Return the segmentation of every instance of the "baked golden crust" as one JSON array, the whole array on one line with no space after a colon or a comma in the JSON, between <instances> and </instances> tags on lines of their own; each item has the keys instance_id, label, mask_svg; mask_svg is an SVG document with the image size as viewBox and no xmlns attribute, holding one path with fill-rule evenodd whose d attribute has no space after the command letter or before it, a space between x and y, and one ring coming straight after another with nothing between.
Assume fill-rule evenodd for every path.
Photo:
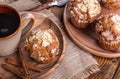
<instances>
[{"instance_id":1,"label":"baked golden crust","mask_svg":"<svg viewBox=\"0 0 120 79\"><path fill-rule=\"evenodd\" d=\"M59 51L59 42L56 36L53 31L49 29L47 30L36 29L35 31L34 29L26 39L25 44L25 50L28 51L29 55L30 53L30 57L31 57L40 63L47 63L51 62L55 58Z\"/></svg>"},{"instance_id":2,"label":"baked golden crust","mask_svg":"<svg viewBox=\"0 0 120 79\"><path fill-rule=\"evenodd\" d=\"M120 8L120 0L101 0L103 6L108 9L112 10L116 10L116 9Z\"/></svg>"},{"instance_id":3,"label":"baked golden crust","mask_svg":"<svg viewBox=\"0 0 120 79\"><path fill-rule=\"evenodd\" d=\"M77 27L81 28L85 28L89 23L93 22L93 19L94 21L96 17L100 14L101 10L101 8L99 2L96 0L71 0L70 3L70 9L69 7L70 11L69 9L70 19L74 26L75 25Z\"/></svg>"},{"instance_id":4,"label":"baked golden crust","mask_svg":"<svg viewBox=\"0 0 120 79\"><path fill-rule=\"evenodd\" d=\"M114 50L118 48L119 48L120 44L120 16L116 14L107 14L103 16L102 16L98 19L98 23L96 24L96 28L95 28L99 43L101 46L102 47L105 49L110 50Z\"/></svg>"},{"instance_id":5,"label":"baked golden crust","mask_svg":"<svg viewBox=\"0 0 120 79\"><path fill-rule=\"evenodd\" d=\"M119 48L120 44L120 40L116 41L108 42L109 41L104 41L104 39L101 39L103 38L99 35L98 34L99 45L103 48L107 50L115 50Z\"/></svg>"}]
</instances>

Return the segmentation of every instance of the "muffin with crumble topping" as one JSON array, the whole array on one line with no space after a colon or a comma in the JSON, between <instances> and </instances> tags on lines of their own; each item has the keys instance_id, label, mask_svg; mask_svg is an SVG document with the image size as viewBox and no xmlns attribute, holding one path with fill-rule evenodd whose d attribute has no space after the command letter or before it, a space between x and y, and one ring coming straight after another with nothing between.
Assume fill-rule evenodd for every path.
<instances>
[{"instance_id":1,"label":"muffin with crumble topping","mask_svg":"<svg viewBox=\"0 0 120 79\"><path fill-rule=\"evenodd\" d=\"M71 0L70 3L69 11L70 19L73 25L79 28L83 28L87 27L87 25L95 20L97 16L101 13L101 8L99 2L96 0Z\"/></svg>"},{"instance_id":2,"label":"muffin with crumble topping","mask_svg":"<svg viewBox=\"0 0 120 79\"><path fill-rule=\"evenodd\" d=\"M46 30L36 29L32 31L31 31L30 35L26 37L25 46L25 50L29 53L30 57L31 57L35 60L40 63L45 63L43 64L47 63L52 62L50 61L54 60L54 58L58 55L59 51L59 42L57 37L51 29Z\"/></svg>"},{"instance_id":3,"label":"muffin with crumble topping","mask_svg":"<svg viewBox=\"0 0 120 79\"><path fill-rule=\"evenodd\" d=\"M111 10L115 10L119 8L120 8L120 0L101 0L102 5L106 8Z\"/></svg>"},{"instance_id":4,"label":"muffin with crumble topping","mask_svg":"<svg viewBox=\"0 0 120 79\"><path fill-rule=\"evenodd\" d=\"M96 28L95 28L99 43L102 48L109 50L115 50L119 48L120 44L120 16L117 14L107 14L105 15L104 15L99 18L97 23L96 24Z\"/></svg>"}]
</instances>

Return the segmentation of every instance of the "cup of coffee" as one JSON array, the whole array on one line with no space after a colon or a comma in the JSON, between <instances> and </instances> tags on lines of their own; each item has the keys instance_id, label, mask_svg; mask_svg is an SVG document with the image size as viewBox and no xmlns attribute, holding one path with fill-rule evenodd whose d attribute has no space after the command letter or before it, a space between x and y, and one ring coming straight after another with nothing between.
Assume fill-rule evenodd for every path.
<instances>
[{"instance_id":1,"label":"cup of coffee","mask_svg":"<svg viewBox=\"0 0 120 79\"><path fill-rule=\"evenodd\" d=\"M6 56L11 54L15 52L19 43L21 36L22 33L23 35L23 31L25 33L30 30L34 23L34 17L33 15L28 13L24 13L20 15L19 14L15 9L9 6L5 5L0 5L0 56ZM24 21L28 19L30 19L29 23L27 24L30 26L24 26L23 22L26 22Z\"/></svg>"}]
</instances>

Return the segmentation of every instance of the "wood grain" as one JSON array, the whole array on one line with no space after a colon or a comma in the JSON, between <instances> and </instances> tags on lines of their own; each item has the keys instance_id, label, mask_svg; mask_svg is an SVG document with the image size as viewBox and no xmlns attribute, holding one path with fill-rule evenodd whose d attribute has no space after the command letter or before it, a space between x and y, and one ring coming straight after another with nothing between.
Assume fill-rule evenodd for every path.
<instances>
[{"instance_id":1,"label":"wood grain","mask_svg":"<svg viewBox=\"0 0 120 79\"><path fill-rule=\"evenodd\" d=\"M120 57L120 47L118 50L114 51L108 51L99 46L97 38L95 31L95 26L94 28L95 24L93 23L94 24L89 24L88 28L84 29L80 29L75 27L71 22L69 16L69 11L68 13L69 5L67 4L64 11L64 18L63 16L64 20L65 27L69 35L75 44L77 45L84 50L94 55L104 57L111 58L115 58Z\"/></svg>"},{"instance_id":2,"label":"wood grain","mask_svg":"<svg viewBox=\"0 0 120 79\"><path fill-rule=\"evenodd\" d=\"M49 3L44 3L46 4L43 4L30 10L31 11L36 12L41 10L46 9L50 7L48 4Z\"/></svg>"},{"instance_id":3,"label":"wood grain","mask_svg":"<svg viewBox=\"0 0 120 79\"><path fill-rule=\"evenodd\" d=\"M95 56L93 57L98 61L100 69L100 71L94 74L87 78L88 79L120 79L120 64L119 60L120 58L118 59L114 58L116 59L109 59ZM50 10L62 21L60 22L64 21L62 19L63 14L64 6L62 7L52 7ZM2 74L3 76L0 75L0 79L7 79L4 77L2 77L6 75ZM0 58L1 63L5 63L3 61L5 60L1 59ZM39 0L44 3L44 2L48 1L46 0ZM10 79L9 77L8 79ZM51 0L48 0L49 1ZM7 72L6 73L7 75ZM103 73L105 74L102 74Z\"/></svg>"},{"instance_id":4,"label":"wood grain","mask_svg":"<svg viewBox=\"0 0 120 79\"><path fill-rule=\"evenodd\" d=\"M6 64L3 64L2 67L11 72L15 74L21 78L24 79L30 79L26 77L19 71L19 70L10 66Z\"/></svg>"},{"instance_id":5,"label":"wood grain","mask_svg":"<svg viewBox=\"0 0 120 79\"><path fill-rule=\"evenodd\" d=\"M119 64L116 70L115 69L116 73L115 71L113 79L120 79L120 57L118 60Z\"/></svg>"},{"instance_id":6,"label":"wood grain","mask_svg":"<svg viewBox=\"0 0 120 79\"><path fill-rule=\"evenodd\" d=\"M118 68L118 66L120 62L120 61L117 60L120 60L116 58L112 59L104 58L96 56L93 57L97 60L98 64L99 62L100 71L98 71L98 72L91 75L89 75L91 76L86 79L120 79L120 72L119 74L120 70L120 65ZM57 17L62 21L62 19L64 7L53 7L51 10L56 16ZM60 12L55 11L57 10Z\"/></svg>"},{"instance_id":7,"label":"wood grain","mask_svg":"<svg viewBox=\"0 0 120 79\"><path fill-rule=\"evenodd\" d=\"M94 56L97 61L98 61L100 69L100 71L96 72L98 73L93 74L88 78L86 79L112 79L113 78L117 68L119 64L118 59L111 59L105 58ZM117 79L116 77L115 79Z\"/></svg>"},{"instance_id":8,"label":"wood grain","mask_svg":"<svg viewBox=\"0 0 120 79\"><path fill-rule=\"evenodd\" d=\"M51 0L37 0L40 1L42 4L53 1Z\"/></svg>"},{"instance_id":9,"label":"wood grain","mask_svg":"<svg viewBox=\"0 0 120 79\"><path fill-rule=\"evenodd\" d=\"M112 59L99 57L98 56L94 56L94 57L97 61L99 63L100 71L98 71L98 72L91 75L89 75L91 76L85 79L120 79L120 58L117 59L117 58ZM64 7L55 7L51 8L51 10L56 16L57 17L62 21L60 22L64 21L62 19Z\"/></svg>"},{"instance_id":10,"label":"wood grain","mask_svg":"<svg viewBox=\"0 0 120 79\"><path fill-rule=\"evenodd\" d=\"M60 55L56 56L55 60L48 64L47 64L43 65L44 64L40 64L42 65L45 67L46 67L46 65L49 67L50 68L47 68L43 71L42 72L35 75L33 75L33 79L37 79L46 77L47 76L55 70L60 64L60 63L62 60L64 56L65 50L65 45L66 47L65 42L66 44L65 39L65 38L61 29L56 23L56 22L42 13L32 12L31 12L36 18L36 23L35 21L36 25L34 26L37 26L33 28L33 30L36 29L40 28L41 29L51 29L56 35L57 36L60 43L59 48L59 54ZM29 31L28 34L26 34L26 36L24 36L21 41L21 44L23 40L24 42L25 38L25 37L29 35L30 33ZM40 21L40 20L43 20L41 24ZM44 18L41 18L42 17Z\"/></svg>"},{"instance_id":11,"label":"wood grain","mask_svg":"<svg viewBox=\"0 0 120 79\"><path fill-rule=\"evenodd\" d=\"M59 55L56 56L54 60L55 61L50 62L52 63L44 64L40 64L36 62L30 58L27 52L25 53L23 53L26 58L26 60L28 63L37 67L40 67L45 68L44 70L38 73L39 72L36 72L30 71L30 77L33 79L40 79L45 77L51 74L60 64L64 56L65 50L65 45L66 47L65 42L66 44L65 39L65 37L64 37L61 29L57 23L53 20L52 21L49 17L42 13L30 12L34 15L35 19L35 23L33 29L32 27L32 31L34 29L39 29L37 28L44 29L48 28L52 30L53 30L53 31L56 35L57 36L60 43L59 48ZM0 79L18 79L18 77L17 77L11 73L7 71L0 66ZM18 53L15 53L6 57L0 57L0 63L1 61L0 65L4 64L5 62L6 64L5 59L8 58L15 58L16 60L18 59L17 54ZM30 30L26 35L22 36L22 38L20 42L20 45L24 44L24 43L26 36L28 36L30 34ZM23 11L22 13L24 13Z\"/></svg>"}]
</instances>

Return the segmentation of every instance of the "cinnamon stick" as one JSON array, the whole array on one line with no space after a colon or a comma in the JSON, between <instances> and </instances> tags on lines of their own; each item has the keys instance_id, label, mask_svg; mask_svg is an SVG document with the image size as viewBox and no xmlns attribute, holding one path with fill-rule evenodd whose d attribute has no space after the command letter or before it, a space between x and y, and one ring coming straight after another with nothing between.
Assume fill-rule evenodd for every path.
<instances>
[{"instance_id":1,"label":"cinnamon stick","mask_svg":"<svg viewBox=\"0 0 120 79\"><path fill-rule=\"evenodd\" d=\"M19 46L18 50L21 61L24 72L25 72L25 76L29 75L30 74L28 70L27 63L26 65L26 60L23 54L24 52L24 50L20 47Z\"/></svg>"},{"instance_id":2,"label":"cinnamon stick","mask_svg":"<svg viewBox=\"0 0 120 79\"><path fill-rule=\"evenodd\" d=\"M21 67L21 64L16 60L12 58L8 58L7 57L6 62L12 65L14 65L20 67ZM28 68L29 69L34 71L41 72L43 69L39 67L34 66L28 63L26 63Z\"/></svg>"},{"instance_id":3,"label":"cinnamon stick","mask_svg":"<svg viewBox=\"0 0 120 79\"><path fill-rule=\"evenodd\" d=\"M20 71L6 64L3 64L2 67L11 72L23 79L30 79L28 78L23 75L22 74Z\"/></svg>"},{"instance_id":4,"label":"cinnamon stick","mask_svg":"<svg viewBox=\"0 0 120 79\"><path fill-rule=\"evenodd\" d=\"M21 65L18 61L13 58L6 58L6 62L9 64L14 65L20 67L21 67Z\"/></svg>"}]
</instances>

